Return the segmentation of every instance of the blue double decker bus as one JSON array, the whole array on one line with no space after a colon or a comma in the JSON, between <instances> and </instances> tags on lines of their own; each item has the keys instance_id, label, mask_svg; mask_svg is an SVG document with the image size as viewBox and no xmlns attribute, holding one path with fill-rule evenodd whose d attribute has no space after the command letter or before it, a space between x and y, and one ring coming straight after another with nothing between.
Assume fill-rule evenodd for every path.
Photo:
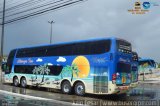
<instances>
[{"instance_id":1,"label":"blue double decker bus","mask_svg":"<svg viewBox=\"0 0 160 106\"><path fill-rule=\"evenodd\" d=\"M5 71L5 83L13 83L14 86L19 86L23 87L32 86L46 87L48 88L61 89L62 93L69 94L73 89L76 95L84 95L85 93L98 94L115 94L126 93L130 87L131 81L131 74L132 54L132 50L131 43L125 40L116 38L105 38L101 39L96 39L70 42L66 43L62 43L50 45L38 46L34 47L18 48L11 51L8 58L7 63L7 67Z\"/></svg>"},{"instance_id":2,"label":"blue double decker bus","mask_svg":"<svg viewBox=\"0 0 160 106\"><path fill-rule=\"evenodd\" d=\"M146 58L142 58L140 59L139 60L139 75L150 74L152 74L155 70L156 72L157 64L153 59Z\"/></svg>"},{"instance_id":3,"label":"blue double decker bus","mask_svg":"<svg viewBox=\"0 0 160 106\"><path fill-rule=\"evenodd\" d=\"M131 87L133 88L137 87L138 83L138 70L139 64L138 60L139 62L138 54L136 52L132 52L132 62L131 75Z\"/></svg>"}]
</instances>

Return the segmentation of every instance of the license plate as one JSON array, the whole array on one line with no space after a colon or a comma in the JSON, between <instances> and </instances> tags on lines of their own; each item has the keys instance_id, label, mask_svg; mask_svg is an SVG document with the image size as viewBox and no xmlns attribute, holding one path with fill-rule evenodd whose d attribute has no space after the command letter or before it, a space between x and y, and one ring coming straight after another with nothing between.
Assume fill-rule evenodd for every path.
<instances>
[{"instance_id":1,"label":"license plate","mask_svg":"<svg viewBox=\"0 0 160 106\"><path fill-rule=\"evenodd\" d=\"M122 83L126 83L126 78L124 77L122 77Z\"/></svg>"}]
</instances>

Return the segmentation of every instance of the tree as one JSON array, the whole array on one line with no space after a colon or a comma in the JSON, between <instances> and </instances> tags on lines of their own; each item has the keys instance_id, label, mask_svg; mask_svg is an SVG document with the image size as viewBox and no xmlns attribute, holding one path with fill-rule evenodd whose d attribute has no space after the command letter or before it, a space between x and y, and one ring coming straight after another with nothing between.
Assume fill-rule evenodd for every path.
<instances>
[{"instance_id":1,"label":"tree","mask_svg":"<svg viewBox=\"0 0 160 106\"><path fill-rule=\"evenodd\" d=\"M47 74L47 76L50 72L50 69L49 69L47 64L43 65L40 65L42 66L36 67L34 68L33 73L34 74L36 75L36 79L35 80L37 79L37 75L43 75L41 83L45 82L44 81L44 75Z\"/></svg>"},{"instance_id":2,"label":"tree","mask_svg":"<svg viewBox=\"0 0 160 106\"><path fill-rule=\"evenodd\" d=\"M72 64L70 67L69 65L65 66L62 70L61 77L63 80L63 77L71 77L71 82L73 78L73 74L77 75L76 76L77 78L80 71L78 68L79 67L75 64Z\"/></svg>"}]
</instances>

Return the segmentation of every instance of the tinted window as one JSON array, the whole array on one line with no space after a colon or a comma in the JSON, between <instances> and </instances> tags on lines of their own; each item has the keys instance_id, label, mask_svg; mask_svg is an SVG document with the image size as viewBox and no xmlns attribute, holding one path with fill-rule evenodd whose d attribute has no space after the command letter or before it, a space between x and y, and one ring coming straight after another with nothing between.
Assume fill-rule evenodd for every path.
<instances>
[{"instance_id":1,"label":"tinted window","mask_svg":"<svg viewBox=\"0 0 160 106\"><path fill-rule=\"evenodd\" d=\"M72 50L73 52L72 48L74 48L74 45L72 44L66 44L68 45L63 45L51 46L47 48L47 52L45 56L61 56L72 55L73 54Z\"/></svg>"},{"instance_id":2,"label":"tinted window","mask_svg":"<svg viewBox=\"0 0 160 106\"><path fill-rule=\"evenodd\" d=\"M132 50L131 45L130 43L124 40L117 40L117 47L118 51L125 53L131 53Z\"/></svg>"},{"instance_id":3,"label":"tinted window","mask_svg":"<svg viewBox=\"0 0 160 106\"><path fill-rule=\"evenodd\" d=\"M16 58L17 57L40 57L46 55L47 50L46 47L38 47L34 48L30 48L22 49L18 50Z\"/></svg>"},{"instance_id":4,"label":"tinted window","mask_svg":"<svg viewBox=\"0 0 160 106\"><path fill-rule=\"evenodd\" d=\"M14 72L16 73L29 74L33 74L33 71L35 67L38 67L38 65L15 65ZM50 71L49 75L53 75L57 76L58 75L61 73L63 67L61 66L49 66L47 67L51 70ZM46 73L45 74L46 76Z\"/></svg>"},{"instance_id":5,"label":"tinted window","mask_svg":"<svg viewBox=\"0 0 160 106\"><path fill-rule=\"evenodd\" d=\"M77 43L62 45L48 47L47 51L47 55L45 56L62 56L77 55L84 55L99 54L104 53L109 51L111 46L111 41L109 40L103 40L103 41L87 42L81 43Z\"/></svg>"},{"instance_id":6,"label":"tinted window","mask_svg":"<svg viewBox=\"0 0 160 106\"><path fill-rule=\"evenodd\" d=\"M63 66L49 66L50 72L49 76L50 75L54 75L57 76L61 73Z\"/></svg>"},{"instance_id":7,"label":"tinted window","mask_svg":"<svg viewBox=\"0 0 160 106\"><path fill-rule=\"evenodd\" d=\"M78 55L84 55L99 54L104 53L109 51L111 47L111 40L101 40L99 41L93 41L81 43L76 43L61 45L56 45L46 46L34 48L30 48L22 49L18 50L17 56L15 57L35 57L52 56L61 56Z\"/></svg>"},{"instance_id":8,"label":"tinted window","mask_svg":"<svg viewBox=\"0 0 160 106\"><path fill-rule=\"evenodd\" d=\"M75 45L73 49L73 55L80 55L95 54L99 54L104 53L109 51L111 46L111 41L109 40L104 40L102 41L91 42L81 43L75 44Z\"/></svg>"},{"instance_id":9,"label":"tinted window","mask_svg":"<svg viewBox=\"0 0 160 106\"><path fill-rule=\"evenodd\" d=\"M14 72L17 73L28 74L32 74L33 72L32 73L33 69L37 66L33 65L34 66L28 65L30 66L26 65L15 65Z\"/></svg>"},{"instance_id":10,"label":"tinted window","mask_svg":"<svg viewBox=\"0 0 160 106\"><path fill-rule=\"evenodd\" d=\"M8 70L6 70L5 74L9 74L11 71L12 66L14 58L16 51L17 50L12 50L9 55L7 60L7 64Z\"/></svg>"},{"instance_id":11,"label":"tinted window","mask_svg":"<svg viewBox=\"0 0 160 106\"><path fill-rule=\"evenodd\" d=\"M131 65L129 64L122 63L118 63L117 66L117 72L121 72L119 73L123 72L128 73L131 71Z\"/></svg>"}]
</instances>

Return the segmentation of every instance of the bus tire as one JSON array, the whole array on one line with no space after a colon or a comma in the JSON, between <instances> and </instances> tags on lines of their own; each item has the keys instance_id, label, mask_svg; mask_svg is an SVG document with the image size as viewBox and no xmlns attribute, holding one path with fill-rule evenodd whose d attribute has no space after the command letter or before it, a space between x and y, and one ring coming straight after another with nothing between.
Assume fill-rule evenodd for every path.
<instances>
[{"instance_id":1,"label":"bus tire","mask_svg":"<svg viewBox=\"0 0 160 106\"><path fill-rule=\"evenodd\" d=\"M13 85L17 87L18 85L19 87L19 82L18 77L14 77L13 81Z\"/></svg>"},{"instance_id":2,"label":"bus tire","mask_svg":"<svg viewBox=\"0 0 160 106\"><path fill-rule=\"evenodd\" d=\"M21 87L26 88L27 84L26 78L24 77L22 77L20 83Z\"/></svg>"},{"instance_id":3,"label":"bus tire","mask_svg":"<svg viewBox=\"0 0 160 106\"><path fill-rule=\"evenodd\" d=\"M82 82L78 82L78 84L77 82L74 88L75 92L76 95L80 96L84 96L85 94L85 87L83 83Z\"/></svg>"},{"instance_id":4,"label":"bus tire","mask_svg":"<svg viewBox=\"0 0 160 106\"><path fill-rule=\"evenodd\" d=\"M69 81L64 81L62 84L61 89L64 94L71 94L72 89L71 85Z\"/></svg>"}]
</instances>

